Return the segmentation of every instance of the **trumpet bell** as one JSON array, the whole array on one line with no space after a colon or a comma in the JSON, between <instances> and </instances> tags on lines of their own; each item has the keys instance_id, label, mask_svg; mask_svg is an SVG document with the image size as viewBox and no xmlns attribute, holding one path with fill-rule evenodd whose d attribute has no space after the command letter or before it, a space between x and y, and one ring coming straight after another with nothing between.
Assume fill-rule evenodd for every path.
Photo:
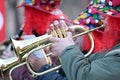
<instances>
[{"instance_id":1,"label":"trumpet bell","mask_svg":"<svg viewBox=\"0 0 120 80\"><path fill-rule=\"evenodd\" d=\"M16 54L19 60L20 63L22 58L25 54L26 54L31 50L39 46L41 50L44 46L49 40L48 38L52 36L53 35L49 35L47 34L39 37L38 37L27 40L24 40L18 41L11 38L11 41L14 48Z\"/></svg>"}]
</instances>

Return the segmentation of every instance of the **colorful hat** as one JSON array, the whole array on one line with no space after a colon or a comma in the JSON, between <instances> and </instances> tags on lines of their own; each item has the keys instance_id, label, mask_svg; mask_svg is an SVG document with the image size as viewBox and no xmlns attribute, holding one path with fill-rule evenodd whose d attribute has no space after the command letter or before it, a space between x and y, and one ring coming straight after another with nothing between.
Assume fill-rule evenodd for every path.
<instances>
[{"instance_id":1,"label":"colorful hat","mask_svg":"<svg viewBox=\"0 0 120 80\"><path fill-rule=\"evenodd\" d=\"M76 18L72 21L76 24L80 24L85 25L91 28L95 28L101 26L102 25L104 21L102 17L102 15L95 11L90 7L95 4L97 4L94 2L93 4L93 0L90 0L90 1L86 9L80 14L78 14L80 15L76 17L78 18ZM102 35L104 30L102 29L98 29L100 30L97 30L93 32L95 43L96 44L98 45L96 46L95 47L95 48L93 52L97 52L97 51L101 50L102 46L101 48L101 43ZM84 45L88 45L83 47L85 48L84 49L88 51L89 50L91 45L90 46L90 41L88 37L88 36L83 37L85 38L85 40ZM97 2L97 0L95 1Z\"/></svg>"},{"instance_id":2,"label":"colorful hat","mask_svg":"<svg viewBox=\"0 0 120 80\"><path fill-rule=\"evenodd\" d=\"M93 10L101 14L103 14L115 17L119 17L120 19L120 0L93 0L93 4L94 3L91 7Z\"/></svg>"},{"instance_id":3,"label":"colorful hat","mask_svg":"<svg viewBox=\"0 0 120 80\"><path fill-rule=\"evenodd\" d=\"M93 5L93 1L91 0L86 9L79 15L78 16L78 17L73 20L74 23L79 24L85 25L91 28L94 28L102 25L103 23L102 16L96 12L92 10L91 6Z\"/></svg>"},{"instance_id":4,"label":"colorful hat","mask_svg":"<svg viewBox=\"0 0 120 80\"><path fill-rule=\"evenodd\" d=\"M24 2L19 6L17 7L26 6L27 6L35 8L45 12L50 12L58 8L61 2L61 0L24 0Z\"/></svg>"}]
</instances>

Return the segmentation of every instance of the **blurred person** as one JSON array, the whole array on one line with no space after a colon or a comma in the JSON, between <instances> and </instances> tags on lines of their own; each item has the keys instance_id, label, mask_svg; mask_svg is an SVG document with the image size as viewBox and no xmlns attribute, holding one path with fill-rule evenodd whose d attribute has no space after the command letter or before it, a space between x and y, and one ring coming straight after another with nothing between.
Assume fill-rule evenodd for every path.
<instances>
[{"instance_id":1,"label":"blurred person","mask_svg":"<svg viewBox=\"0 0 120 80\"><path fill-rule=\"evenodd\" d=\"M62 12L59 8L60 3L61 5L61 0L49 0L51 1L47 0L24 0L22 4L18 6L18 8L21 7L19 8L23 7L24 9L24 26L23 28L25 35L29 35L33 34L37 36L40 36L46 33L48 28L49 28L50 24L55 20L60 20L61 18L64 19L68 17L62 13L64 12Z\"/></svg>"}]
</instances>

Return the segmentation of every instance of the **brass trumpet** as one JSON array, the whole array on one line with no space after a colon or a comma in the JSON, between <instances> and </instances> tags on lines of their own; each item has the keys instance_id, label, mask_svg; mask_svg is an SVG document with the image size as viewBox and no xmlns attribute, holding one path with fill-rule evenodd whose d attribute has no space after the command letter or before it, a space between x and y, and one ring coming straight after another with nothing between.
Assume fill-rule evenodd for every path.
<instances>
[{"instance_id":1,"label":"brass trumpet","mask_svg":"<svg viewBox=\"0 0 120 80\"><path fill-rule=\"evenodd\" d=\"M10 70L9 73L10 80L12 80L12 76L11 75L13 70L18 67L23 65L26 64L28 69L30 72L32 74L36 76L40 76L57 69L61 68L61 65L59 65L43 72L39 73L34 72L31 68L28 61L28 58L32 52L36 51L40 49L43 51L43 55L44 54L47 61L51 63L48 64L52 64L51 61L48 61L49 56L53 53L45 54L46 53L42 50L46 47L51 45L52 44L49 40L49 37L53 36L57 36L61 37L62 35L62 38L66 37L66 31L68 31L64 28L62 28L57 30L56 30L51 33L53 34L46 34L42 36L27 40L19 41L15 40L12 38L11 37L11 41L13 45L15 52L17 56L17 57L12 58L5 60L0 60L0 68L1 74L8 70ZM102 26L92 29L89 30L89 29L84 28L84 26L78 25L73 25L75 26L70 26L70 28L74 28L75 30L79 30L83 31L83 32L73 36L73 38L86 34L88 34L89 37L92 45L91 44L91 48L88 53L84 55L86 57L90 55L94 48L94 40L92 35L93 34L89 33L95 30L97 30L104 27Z\"/></svg>"},{"instance_id":2,"label":"brass trumpet","mask_svg":"<svg viewBox=\"0 0 120 80\"><path fill-rule=\"evenodd\" d=\"M26 60L26 64L29 71L34 75L39 76L47 73L51 71L59 69L61 66L61 65L55 67L43 72L39 73L34 72L31 68L28 61L28 58L32 52L33 52L40 49L44 49L46 47L51 45L53 43L49 42L49 37L54 36L56 36L56 32L58 37L59 36L60 37L61 35L63 39L66 35L66 29L64 28L60 28L62 29L57 29L57 30L52 32L52 34L46 34L42 36L27 40L21 41L17 41L11 38L12 43L14 47L16 53L19 61L21 63L22 58L25 54L27 55ZM86 34L88 34L89 37L91 42L91 48L88 53L84 55L86 57L90 55L94 48L94 40L92 35L93 34L89 33L95 30L99 30L97 29L103 28L103 25L99 27L92 29L89 30L89 29L84 28L84 26L78 25L73 25L75 26L70 26L70 28L74 28L75 30L79 30L78 29L83 31L83 32L74 36L73 37L73 38ZM51 54L45 55L47 54L43 54L47 57L44 58L48 59L46 58Z\"/></svg>"}]
</instances>

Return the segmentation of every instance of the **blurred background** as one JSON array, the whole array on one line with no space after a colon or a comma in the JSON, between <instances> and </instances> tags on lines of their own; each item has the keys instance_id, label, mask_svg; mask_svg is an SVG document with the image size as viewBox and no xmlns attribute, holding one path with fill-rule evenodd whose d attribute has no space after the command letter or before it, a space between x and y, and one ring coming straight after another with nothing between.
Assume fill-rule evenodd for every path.
<instances>
[{"instance_id":1,"label":"blurred background","mask_svg":"<svg viewBox=\"0 0 120 80\"><path fill-rule=\"evenodd\" d=\"M18 33L19 29L20 28L24 21L24 7L18 8L16 8L16 6L21 4L24 1L22 0L0 0L1 5L0 6L0 42L4 42L2 41L7 40L11 37L14 36ZM63 13L67 15L70 18L68 19L73 19L77 17L86 7L89 1L90 0L63 0L62 3L59 8L63 11Z\"/></svg>"}]
</instances>

